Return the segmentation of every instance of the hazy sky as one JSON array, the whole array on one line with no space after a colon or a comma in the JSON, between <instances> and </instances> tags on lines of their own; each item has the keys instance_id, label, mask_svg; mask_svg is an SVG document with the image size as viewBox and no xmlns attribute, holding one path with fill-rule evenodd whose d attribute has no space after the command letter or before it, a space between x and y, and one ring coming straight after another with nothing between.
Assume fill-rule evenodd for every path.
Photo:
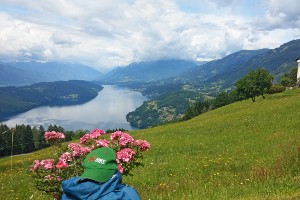
<instances>
[{"instance_id":1,"label":"hazy sky","mask_svg":"<svg viewBox=\"0 0 300 200\"><path fill-rule=\"evenodd\" d=\"M113 66L119 66L138 61L176 58L194 60L209 60L219 58L242 49L274 48L288 41L300 38L300 8L298 0L135 0L0 0L0 61L26 60L59 61L76 62L83 63L101 70L106 70Z\"/></svg>"}]
</instances>

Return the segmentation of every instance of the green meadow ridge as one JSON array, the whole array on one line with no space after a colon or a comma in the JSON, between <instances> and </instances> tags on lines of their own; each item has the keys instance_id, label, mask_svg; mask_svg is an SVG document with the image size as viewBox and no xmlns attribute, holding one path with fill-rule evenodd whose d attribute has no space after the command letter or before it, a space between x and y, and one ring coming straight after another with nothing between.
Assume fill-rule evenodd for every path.
<instances>
[{"instance_id":1,"label":"green meadow ridge","mask_svg":"<svg viewBox=\"0 0 300 200\"><path fill-rule=\"evenodd\" d=\"M250 100L237 102L203 114L190 120L132 132L131 133L136 139L141 138L151 142L151 150L144 154L144 167L134 169L134 177L124 177L124 182L133 186L137 189L143 199L176 199L180 200L187 199L193 200L199 199L300 199L300 114L299 110L300 104L300 89L293 89L280 94L267 95L265 99L260 98L254 103ZM10 157L0 159L0 177L1 197L8 199L52 199L36 190L32 179L26 170L34 159L44 159L48 157L53 157L49 148L26 155L12 157L12 167Z\"/></svg>"}]
</instances>

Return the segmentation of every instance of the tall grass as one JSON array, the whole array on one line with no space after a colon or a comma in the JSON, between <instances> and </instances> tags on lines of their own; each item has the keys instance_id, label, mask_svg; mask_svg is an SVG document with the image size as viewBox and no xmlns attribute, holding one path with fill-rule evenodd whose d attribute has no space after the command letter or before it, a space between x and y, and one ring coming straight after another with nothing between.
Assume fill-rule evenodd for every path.
<instances>
[{"instance_id":1,"label":"tall grass","mask_svg":"<svg viewBox=\"0 0 300 200\"><path fill-rule=\"evenodd\" d=\"M284 199L300 198L300 122L300 90L291 90L283 93L267 96L265 100L258 98L254 104L251 100L235 103L204 114L188 121L166 125L148 129L130 132L136 139L140 138L148 140L152 144L152 149L145 153L144 166L135 170L133 177L124 177L124 182L133 186L137 189L143 199ZM0 160L0 191L2 199L51 199L44 194L34 189L32 178L26 173L26 167L35 159L47 158L51 152L47 149L27 155L13 157L13 165L11 170L10 158L4 158Z\"/></svg>"}]
</instances>

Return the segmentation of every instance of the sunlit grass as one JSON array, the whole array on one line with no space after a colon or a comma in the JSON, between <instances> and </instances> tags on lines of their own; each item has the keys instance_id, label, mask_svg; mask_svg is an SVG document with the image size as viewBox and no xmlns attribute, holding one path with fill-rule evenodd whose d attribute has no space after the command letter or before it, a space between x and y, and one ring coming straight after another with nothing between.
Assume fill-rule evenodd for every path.
<instances>
[{"instance_id":1,"label":"sunlit grass","mask_svg":"<svg viewBox=\"0 0 300 200\"><path fill-rule=\"evenodd\" d=\"M277 199L300 198L300 111L300 90L294 90L279 94L267 96L265 100L260 98L254 103L250 100L235 103L204 114L189 121L166 125L138 131L130 132L136 139L140 138L148 140L151 144L151 150L144 155L144 166L134 170L134 177L124 177L124 182L134 186L139 192L143 199ZM1 196L7 199L51 199L44 194L36 190L33 186L34 182L25 170L33 160L45 158L52 155L48 148L31 154L13 157L13 166L9 157L0 159L0 178Z\"/></svg>"}]
</instances>

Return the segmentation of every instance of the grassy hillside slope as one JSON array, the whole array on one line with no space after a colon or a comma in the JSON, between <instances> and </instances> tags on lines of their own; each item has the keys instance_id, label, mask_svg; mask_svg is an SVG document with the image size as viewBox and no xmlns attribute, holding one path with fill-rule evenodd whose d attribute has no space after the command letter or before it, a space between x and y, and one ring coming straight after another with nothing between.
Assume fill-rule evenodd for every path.
<instances>
[{"instance_id":1,"label":"grassy hillside slope","mask_svg":"<svg viewBox=\"0 0 300 200\"><path fill-rule=\"evenodd\" d=\"M295 199L300 198L300 110L300 89L278 94L267 96L265 100L259 98L254 104L251 100L236 103L204 114L189 121L161 126L149 129L132 132L136 139L140 137L149 141L153 148L145 154L144 167L139 168L134 171L135 176L123 178L125 183L135 186L143 199L223 199ZM32 180L25 172L25 168L32 160L44 158L50 151L46 149L32 154L9 158L0 159L0 196L9 199L51 199L34 189Z\"/></svg>"}]
</instances>

